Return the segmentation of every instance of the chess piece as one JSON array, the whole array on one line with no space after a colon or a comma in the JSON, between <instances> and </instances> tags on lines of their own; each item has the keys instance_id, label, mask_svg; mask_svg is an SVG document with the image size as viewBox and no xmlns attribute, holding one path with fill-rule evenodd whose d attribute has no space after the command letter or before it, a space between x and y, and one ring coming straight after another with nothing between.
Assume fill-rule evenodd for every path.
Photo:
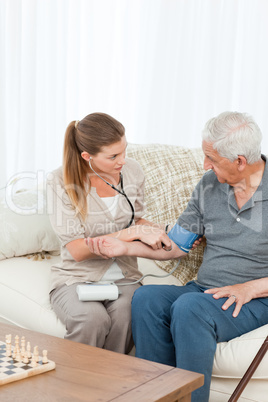
<instances>
[{"instance_id":1,"label":"chess piece","mask_svg":"<svg viewBox=\"0 0 268 402\"><path fill-rule=\"evenodd\" d=\"M6 356L8 357L12 356L11 340L11 334L7 335L6 336Z\"/></svg>"},{"instance_id":2,"label":"chess piece","mask_svg":"<svg viewBox=\"0 0 268 402\"><path fill-rule=\"evenodd\" d=\"M19 337L17 334L15 337L15 345L16 353L19 348Z\"/></svg>"},{"instance_id":3,"label":"chess piece","mask_svg":"<svg viewBox=\"0 0 268 402\"><path fill-rule=\"evenodd\" d=\"M32 367L37 367L38 365L38 364L34 358L33 357L31 363Z\"/></svg>"},{"instance_id":4,"label":"chess piece","mask_svg":"<svg viewBox=\"0 0 268 402\"><path fill-rule=\"evenodd\" d=\"M12 356L11 345L9 346L7 346L6 351L6 355L7 357L11 357Z\"/></svg>"},{"instance_id":5,"label":"chess piece","mask_svg":"<svg viewBox=\"0 0 268 402\"><path fill-rule=\"evenodd\" d=\"M15 346L14 348L13 359L15 354L15 359L18 360L17 357L19 358L20 352L19 341L19 337L17 334L15 337Z\"/></svg>"},{"instance_id":6,"label":"chess piece","mask_svg":"<svg viewBox=\"0 0 268 402\"><path fill-rule=\"evenodd\" d=\"M48 363L47 352L47 350L43 350L43 354L42 363L44 364Z\"/></svg>"},{"instance_id":7,"label":"chess piece","mask_svg":"<svg viewBox=\"0 0 268 402\"><path fill-rule=\"evenodd\" d=\"M18 353L17 351L15 359L20 362L22 360L20 350L18 350Z\"/></svg>"},{"instance_id":8,"label":"chess piece","mask_svg":"<svg viewBox=\"0 0 268 402\"><path fill-rule=\"evenodd\" d=\"M24 357L26 353L25 346L25 337L22 337L21 340L21 354L22 358Z\"/></svg>"},{"instance_id":9,"label":"chess piece","mask_svg":"<svg viewBox=\"0 0 268 402\"><path fill-rule=\"evenodd\" d=\"M34 347L33 356L33 361L34 359L37 363L39 360L39 355L38 346L36 346Z\"/></svg>"},{"instance_id":10,"label":"chess piece","mask_svg":"<svg viewBox=\"0 0 268 402\"><path fill-rule=\"evenodd\" d=\"M29 360L27 354L25 354L22 361L23 361L24 364L28 364L29 362Z\"/></svg>"},{"instance_id":11,"label":"chess piece","mask_svg":"<svg viewBox=\"0 0 268 402\"><path fill-rule=\"evenodd\" d=\"M7 334L6 337L6 343L11 343L11 334Z\"/></svg>"},{"instance_id":12,"label":"chess piece","mask_svg":"<svg viewBox=\"0 0 268 402\"><path fill-rule=\"evenodd\" d=\"M28 359L30 359L32 357L31 352L31 347L30 342L27 342L26 350Z\"/></svg>"}]
</instances>

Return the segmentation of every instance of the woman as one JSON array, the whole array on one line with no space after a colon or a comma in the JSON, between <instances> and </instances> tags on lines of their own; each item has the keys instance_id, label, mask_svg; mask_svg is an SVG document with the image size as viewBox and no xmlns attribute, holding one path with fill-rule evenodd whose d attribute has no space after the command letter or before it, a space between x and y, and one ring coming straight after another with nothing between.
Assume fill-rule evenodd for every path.
<instances>
[{"instance_id":1,"label":"woman","mask_svg":"<svg viewBox=\"0 0 268 402\"><path fill-rule=\"evenodd\" d=\"M54 171L48 183L49 202L51 210L50 217L52 225L61 242L61 263L52 267L52 278L50 298L54 311L67 328L65 338L122 353L128 353L133 345L131 334L131 299L139 284L120 286L120 297L114 301L93 301L87 302L79 301L76 291L77 285L89 281L109 280L120 284L134 282L142 276L138 269L136 257L103 258L91 252L85 242L85 238L109 234L124 241L141 240L155 249L164 245L169 249L171 242L163 230L142 218L144 211L144 176L141 168L135 160L125 158L127 144L123 125L110 116L102 113L94 113L87 116L82 120L70 123L65 133L63 167ZM150 235L147 240L148 230Z\"/></svg>"}]
</instances>

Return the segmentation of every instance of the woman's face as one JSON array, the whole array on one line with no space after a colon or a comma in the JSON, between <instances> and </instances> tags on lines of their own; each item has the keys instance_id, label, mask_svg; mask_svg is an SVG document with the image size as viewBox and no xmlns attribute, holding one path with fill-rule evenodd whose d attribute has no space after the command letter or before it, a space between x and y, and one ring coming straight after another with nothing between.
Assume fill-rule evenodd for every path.
<instances>
[{"instance_id":1,"label":"woman's face","mask_svg":"<svg viewBox=\"0 0 268 402\"><path fill-rule=\"evenodd\" d=\"M94 170L99 173L104 173L109 175L115 175L119 173L125 163L125 157L127 144L125 136L123 136L120 141L110 145L102 147L101 151L97 155L92 155L90 161Z\"/></svg>"}]
</instances>

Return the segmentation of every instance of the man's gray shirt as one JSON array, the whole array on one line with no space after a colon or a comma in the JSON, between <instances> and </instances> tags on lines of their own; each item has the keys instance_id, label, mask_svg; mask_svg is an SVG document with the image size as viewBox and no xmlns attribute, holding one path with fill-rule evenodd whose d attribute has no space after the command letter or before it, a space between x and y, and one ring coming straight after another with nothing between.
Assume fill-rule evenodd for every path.
<instances>
[{"instance_id":1,"label":"man's gray shirt","mask_svg":"<svg viewBox=\"0 0 268 402\"><path fill-rule=\"evenodd\" d=\"M233 188L227 184L219 183L214 172L210 171L204 174L194 191L186 209L179 218L177 223L184 228L192 232L205 235L207 241L202 264L198 272L197 283L205 287L218 287L242 283L259 278L268 277L268 168L266 163L262 180L257 190L241 209L238 208L235 198ZM266 158L262 156L265 162Z\"/></svg>"}]
</instances>

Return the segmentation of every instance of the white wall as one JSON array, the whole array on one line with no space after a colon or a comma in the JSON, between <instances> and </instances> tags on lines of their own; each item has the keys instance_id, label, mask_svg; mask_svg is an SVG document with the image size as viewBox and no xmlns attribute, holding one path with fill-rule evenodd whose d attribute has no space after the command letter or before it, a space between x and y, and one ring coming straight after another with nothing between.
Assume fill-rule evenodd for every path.
<instances>
[{"instance_id":1,"label":"white wall","mask_svg":"<svg viewBox=\"0 0 268 402\"><path fill-rule=\"evenodd\" d=\"M64 131L69 121L83 118L86 114L96 111L102 111L113 115L125 125L128 141L138 143L155 142L195 147L200 145L200 133L206 121L211 117L225 110L236 110L251 113L260 126L264 134L263 151L268 153L268 116L267 112L268 96L268 59L267 54L268 32L268 0L262 0L0 0L0 88L0 133L1 137L0 162L0 186L2 187L8 178L21 171L50 170L61 164Z\"/></svg>"}]
</instances>

